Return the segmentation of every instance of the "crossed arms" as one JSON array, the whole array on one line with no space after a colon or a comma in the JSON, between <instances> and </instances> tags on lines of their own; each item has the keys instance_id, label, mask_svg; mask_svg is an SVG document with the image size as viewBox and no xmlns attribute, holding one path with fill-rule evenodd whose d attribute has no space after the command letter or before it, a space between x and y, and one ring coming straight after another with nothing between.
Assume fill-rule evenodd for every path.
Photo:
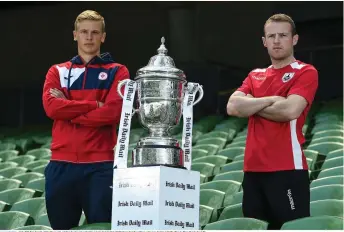
<instances>
[{"instance_id":1,"label":"crossed arms","mask_svg":"<svg viewBox=\"0 0 344 232\"><path fill-rule=\"evenodd\" d=\"M272 121L282 122L291 121L299 117L307 105L308 104L305 98L295 94L290 95L286 98L278 96L274 96L258 98L254 98L252 95L248 94L239 91L235 91L229 99L227 106L227 111L228 115L240 117L248 117L254 115L258 115Z\"/></svg>"},{"instance_id":2,"label":"crossed arms","mask_svg":"<svg viewBox=\"0 0 344 232\"><path fill-rule=\"evenodd\" d=\"M49 69L44 85L43 92L43 106L48 117L54 120L64 120L69 121L72 123L93 127L97 127L109 125L113 125L119 122L121 114L122 100L117 91L118 81L129 78L129 72L125 66L120 66L113 84L104 102L100 102L87 100L69 100L62 91L57 70L53 67Z\"/></svg>"}]
</instances>

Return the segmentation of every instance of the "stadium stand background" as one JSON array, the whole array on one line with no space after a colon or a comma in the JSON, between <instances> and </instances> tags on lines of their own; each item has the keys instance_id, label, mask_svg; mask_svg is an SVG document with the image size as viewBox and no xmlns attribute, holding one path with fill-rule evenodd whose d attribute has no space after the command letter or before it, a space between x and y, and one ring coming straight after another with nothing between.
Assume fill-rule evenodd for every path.
<instances>
[{"instance_id":1,"label":"stadium stand background","mask_svg":"<svg viewBox=\"0 0 344 232\"><path fill-rule=\"evenodd\" d=\"M296 58L315 65L319 72L319 90L304 129L307 141L304 147L310 169L312 193L312 216L317 218L285 224L285 229L299 229L311 224L315 228L338 228L342 226L343 212L343 34L343 2L337 2L184 2L82 2L36 3L0 3L0 20L5 22L2 26L2 47L0 84L0 94L3 109L0 116L0 183L0 229L10 229L32 224L49 226L44 209L44 179L42 175L50 156L49 146L51 121L46 116L42 107L41 93L46 72L51 65L72 58L76 53L76 45L72 39L73 24L76 16L85 9L95 9L106 17L107 39L102 51L110 51L117 61L127 65L133 78L139 68L146 65L150 57L155 55L163 35L167 40L166 45L178 68L186 72L188 80L201 83L205 91L204 99L194 108L195 116L193 143L193 169L202 172L201 210L200 215L202 228L209 229L231 226L248 229L267 228L264 222L241 220L241 193L242 163L246 134L246 120L225 116L225 107L230 93L239 86L251 68L269 66L269 60L261 42L264 21L274 13L289 13L294 19L301 38L296 48ZM145 133L136 122L133 126L130 141L132 149L137 140ZM180 127L175 130L175 137L181 139Z\"/></svg>"}]
</instances>

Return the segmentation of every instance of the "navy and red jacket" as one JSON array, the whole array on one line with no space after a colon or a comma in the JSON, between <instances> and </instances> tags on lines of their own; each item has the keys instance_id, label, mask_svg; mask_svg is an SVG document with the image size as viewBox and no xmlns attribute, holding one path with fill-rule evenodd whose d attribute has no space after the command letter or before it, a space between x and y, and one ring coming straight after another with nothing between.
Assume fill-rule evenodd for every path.
<instances>
[{"instance_id":1,"label":"navy and red jacket","mask_svg":"<svg viewBox=\"0 0 344 232\"><path fill-rule=\"evenodd\" d=\"M129 79L129 71L125 66L114 62L108 52L102 55L94 57L91 61L86 64L79 55L70 60L70 61L52 66L47 73L43 89L43 106L47 116L54 120L52 131L52 138L51 149L52 153L51 160L63 161L77 163L90 163L114 160L114 150L117 140L116 128L120 120L123 101L117 92L118 82L125 79ZM67 99L51 97L50 88L56 88L62 91ZM102 107L98 107L97 101L105 103Z\"/></svg>"}]
</instances>

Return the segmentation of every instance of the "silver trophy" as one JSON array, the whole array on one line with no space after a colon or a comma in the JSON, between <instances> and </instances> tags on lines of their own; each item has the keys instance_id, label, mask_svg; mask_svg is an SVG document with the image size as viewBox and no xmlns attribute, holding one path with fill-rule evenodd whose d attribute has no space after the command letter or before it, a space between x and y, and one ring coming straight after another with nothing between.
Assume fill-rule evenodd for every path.
<instances>
[{"instance_id":1,"label":"silver trophy","mask_svg":"<svg viewBox=\"0 0 344 232\"><path fill-rule=\"evenodd\" d=\"M170 131L179 124L183 111L184 96L186 91L198 93L198 99L192 102L193 106L197 104L203 97L203 87L195 83L191 87L187 84L186 77L183 71L175 67L173 59L167 55L167 50L164 44L165 39L161 38L161 45L158 49L158 54L150 58L148 65L138 70L134 80L137 84L136 97L137 108L133 112L138 114L141 125L145 128L149 130L149 135L139 140L132 153L132 166L147 166L162 165L174 167L184 167L184 153L179 141L170 135ZM124 84L128 83L128 79L119 83L117 90L119 95L124 98L120 90Z\"/></svg>"}]
</instances>

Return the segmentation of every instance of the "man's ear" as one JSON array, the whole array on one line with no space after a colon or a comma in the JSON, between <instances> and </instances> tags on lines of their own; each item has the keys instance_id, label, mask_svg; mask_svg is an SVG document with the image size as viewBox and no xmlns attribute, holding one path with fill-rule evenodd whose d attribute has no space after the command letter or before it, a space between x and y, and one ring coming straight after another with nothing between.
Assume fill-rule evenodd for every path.
<instances>
[{"instance_id":1,"label":"man's ear","mask_svg":"<svg viewBox=\"0 0 344 232\"><path fill-rule=\"evenodd\" d=\"M104 43L105 41L106 36L106 32L104 32L102 37L101 42Z\"/></svg>"},{"instance_id":2,"label":"man's ear","mask_svg":"<svg viewBox=\"0 0 344 232\"><path fill-rule=\"evenodd\" d=\"M267 47L266 43L266 39L263 35L262 40L264 47Z\"/></svg>"},{"instance_id":3,"label":"man's ear","mask_svg":"<svg viewBox=\"0 0 344 232\"><path fill-rule=\"evenodd\" d=\"M73 33L74 41L77 41L76 32L74 29Z\"/></svg>"},{"instance_id":4,"label":"man's ear","mask_svg":"<svg viewBox=\"0 0 344 232\"><path fill-rule=\"evenodd\" d=\"M293 46L297 45L299 39L299 35L297 34L293 36Z\"/></svg>"}]
</instances>

